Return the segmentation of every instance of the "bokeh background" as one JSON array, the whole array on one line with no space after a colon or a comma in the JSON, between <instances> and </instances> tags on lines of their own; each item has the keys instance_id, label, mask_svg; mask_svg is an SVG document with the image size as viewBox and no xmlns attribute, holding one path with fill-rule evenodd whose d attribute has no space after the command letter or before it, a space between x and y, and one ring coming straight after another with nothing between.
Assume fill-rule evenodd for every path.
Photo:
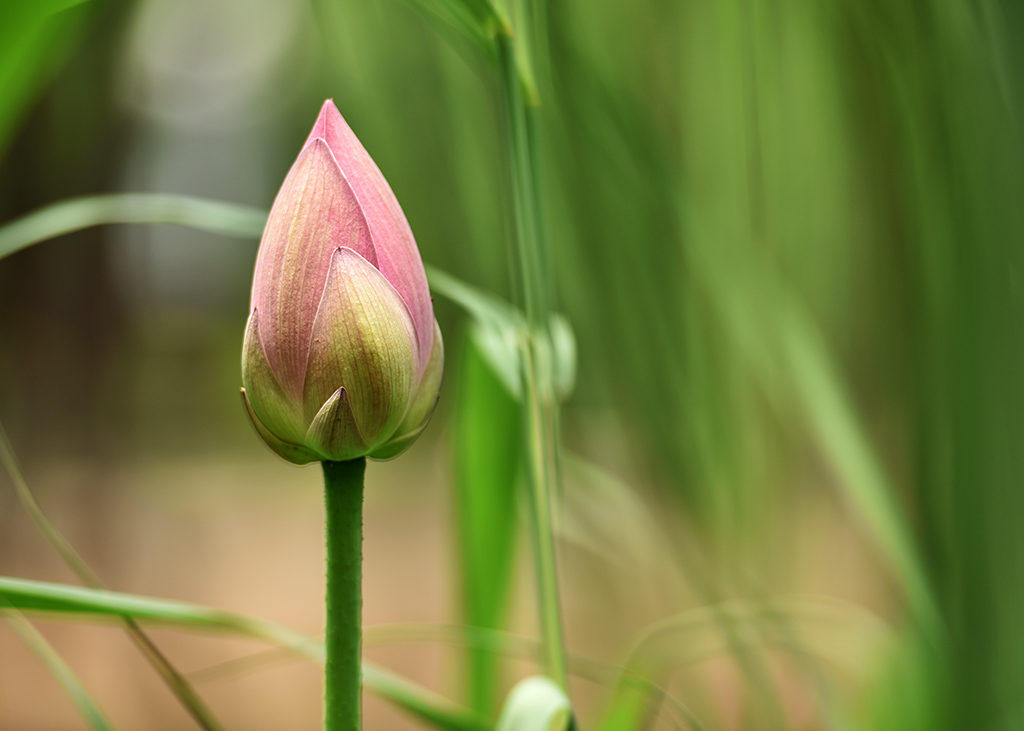
<instances>
[{"instance_id":1,"label":"bokeh background","mask_svg":"<svg viewBox=\"0 0 1024 731\"><path fill-rule=\"evenodd\" d=\"M570 318L579 344L576 390L563 408L565 482L559 517L559 555L569 650L599 669L615 668L653 623L682 615L681 629L650 636L647 655L672 693L711 729L1024 729L1024 301L1024 158L1021 147L1024 11L1012 0L545 0L539 8L540 184L558 308ZM433 0L87 0L46 16L29 32L0 27L0 223L69 196L125 191L179 193L267 208L325 98L332 98L389 180L414 229L425 262L515 301L508 154L496 71L483 55L421 12ZM256 243L164 225L91 228L20 252L0 262L0 415L44 508L109 585L119 590L195 601L267 617L315 635L322 625L323 544L319 470L284 465L253 434L238 400L240 350ZM466 331L465 315L438 296L449 361L438 411L425 436L400 461L368 467L365 569L367 656L455 699L462 693L463 646L441 635L414 643L393 624L462 622L451 463ZM319 669L280 657L218 667L257 648L244 642L159 631L154 634L230 729L317 729L321 712ZM39 623L120 728L189 729L192 723L116 628ZM27 731L83 728L74 708L27 649L0 625L0 728ZM0 477L0 575L73 581L22 512L6 477ZM508 618L510 631L536 637L529 561L522 555ZM597 670L572 685L583 728L593 727L613 689ZM418 727L378 699L368 699L368 729ZM505 687L533 667L520 657L504 664ZM651 728L676 728L668 710Z\"/></svg>"}]
</instances>

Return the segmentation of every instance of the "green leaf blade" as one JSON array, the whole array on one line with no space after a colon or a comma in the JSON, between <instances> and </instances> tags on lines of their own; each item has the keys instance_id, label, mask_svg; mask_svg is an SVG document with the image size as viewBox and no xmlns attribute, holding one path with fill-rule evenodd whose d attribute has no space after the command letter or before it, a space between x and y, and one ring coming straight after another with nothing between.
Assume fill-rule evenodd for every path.
<instances>
[{"instance_id":1,"label":"green leaf blade","mask_svg":"<svg viewBox=\"0 0 1024 731\"><path fill-rule=\"evenodd\" d=\"M515 542L518 522L516 518L516 488L521 460L521 429L519 404L490 367L476 338L471 336L465 347L454 440L455 483L460 549L464 616L466 625L488 629L503 629L513 574ZM495 707L499 657L489 649L470 646L467 651L467 694L469 705L479 713L490 716Z\"/></svg>"}]
</instances>

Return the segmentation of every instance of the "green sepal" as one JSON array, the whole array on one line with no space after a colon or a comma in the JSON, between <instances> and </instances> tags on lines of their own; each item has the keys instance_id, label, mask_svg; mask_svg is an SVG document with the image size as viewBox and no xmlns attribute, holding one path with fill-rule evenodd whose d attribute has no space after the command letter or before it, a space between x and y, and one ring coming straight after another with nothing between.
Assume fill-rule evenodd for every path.
<instances>
[{"instance_id":1,"label":"green sepal","mask_svg":"<svg viewBox=\"0 0 1024 731\"><path fill-rule=\"evenodd\" d=\"M280 456L291 463L302 465L323 459L302 446L282 440L269 431L256 414L251 405L245 388L241 388L241 393L243 404L252 424L264 442Z\"/></svg>"},{"instance_id":2,"label":"green sepal","mask_svg":"<svg viewBox=\"0 0 1024 731\"><path fill-rule=\"evenodd\" d=\"M263 427L284 443L302 443L306 429L296 398L284 390L269 360L263 343L259 325L259 311L253 308L248 321L243 344L242 373L243 390L247 392L248 406L258 417Z\"/></svg>"},{"instance_id":3,"label":"green sepal","mask_svg":"<svg viewBox=\"0 0 1024 731\"><path fill-rule=\"evenodd\" d=\"M420 435L429 421L438 400L444 367L444 349L441 331L435 318L433 345L419 385L404 419L392 437L386 443L369 454L373 460L387 460L396 457L408 448Z\"/></svg>"},{"instance_id":4,"label":"green sepal","mask_svg":"<svg viewBox=\"0 0 1024 731\"><path fill-rule=\"evenodd\" d=\"M342 462L365 456L367 448L351 410L346 389L341 386L321 408L312 421L306 435L305 442L309 447L318 451L324 460Z\"/></svg>"}]
</instances>

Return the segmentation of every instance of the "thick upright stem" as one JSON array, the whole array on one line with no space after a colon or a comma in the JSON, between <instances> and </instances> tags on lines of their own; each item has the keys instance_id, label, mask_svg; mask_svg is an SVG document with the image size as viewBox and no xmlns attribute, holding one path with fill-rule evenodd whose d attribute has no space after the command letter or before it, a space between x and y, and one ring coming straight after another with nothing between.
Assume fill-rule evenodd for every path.
<instances>
[{"instance_id":1,"label":"thick upright stem","mask_svg":"<svg viewBox=\"0 0 1024 731\"><path fill-rule=\"evenodd\" d=\"M361 610L362 516L365 458L342 462L324 462L327 551L325 719L325 731L358 731L361 727Z\"/></svg>"}]
</instances>

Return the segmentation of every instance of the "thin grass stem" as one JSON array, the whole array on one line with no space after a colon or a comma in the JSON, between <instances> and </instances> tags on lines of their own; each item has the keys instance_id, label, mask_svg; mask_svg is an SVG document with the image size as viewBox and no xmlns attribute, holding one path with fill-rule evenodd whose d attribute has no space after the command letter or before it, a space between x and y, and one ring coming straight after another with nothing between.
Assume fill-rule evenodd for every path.
<instances>
[{"instance_id":1,"label":"thin grass stem","mask_svg":"<svg viewBox=\"0 0 1024 731\"><path fill-rule=\"evenodd\" d=\"M533 544L541 630L543 639L543 651L546 672L566 691L568 687L567 663L559 596L553 530L551 486L553 482L553 455L551 425L542 395L538 391L537 364L531 347L528 342L523 349L524 385L524 404L527 410L525 423L526 453L528 472L531 537Z\"/></svg>"},{"instance_id":2,"label":"thin grass stem","mask_svg":"<svg viewBox=\"0 0 1024 731\"><path fill-rule=\"evenodd\" d=\"M114 727L86 690L70 668L31 622L20 612L7 606L0 600L0 616L14 633L26 644L64 688L91 728L95 731L113 731Z\"/></svg>"},{"instance_id":3,"label":"thin grass stem","mask_svg":"<svg viewBox=\"0 0 1024 731\"><path fill-rule=\"evenodd\" d=\"M551 307L546 286L544 251L541 241L539 210L533 165L532 140L523 86L514 42L511 36L499 34L496 39L501 70L501 79L505 102L506 123L511 167L513 200L518 252L525 309L530 326L541 328Z\"/></svg>"},{"instance_id":4,"label":"thin grass stem","mask_svg":"<svg viewBox=\"0 0 1024 731\"><path fill-rule=\"evenodd\" d=\"M91 588L105 588L104 584L71 544L49 519L35 497L22 471L5 429L0 422L0 460L11 479L20 502L36 526L65 563L85 585ZM192 686L164 655L152 640L132 618L126 616L123 620L126 631L130 638L200 728L206 731L220 731L223 727Z\"/></svg>"},{"instance_id":5,"label":"thin grass stem","mask_svg":"<svg viewBox=\"0 0 1024 731\"><path fill-rule=\"evenodd\" d=\"M536 107L536 93L527 94L514 40L509 34L498 33L496 39L503 91L515 215L517 247L528 329L521 343L522 359L524 434L529 492L529 524L533 543L538 605L546 673L568 694L568 678L565 641L559 597L552 514L552 492L557 480L556 446L559 442L557 412L552 389L544 386L538 366L538 339L545 337L551 309L550 268L542 238L535 165L536 153L533 115Z\"/></svg>"}]
</instances>

